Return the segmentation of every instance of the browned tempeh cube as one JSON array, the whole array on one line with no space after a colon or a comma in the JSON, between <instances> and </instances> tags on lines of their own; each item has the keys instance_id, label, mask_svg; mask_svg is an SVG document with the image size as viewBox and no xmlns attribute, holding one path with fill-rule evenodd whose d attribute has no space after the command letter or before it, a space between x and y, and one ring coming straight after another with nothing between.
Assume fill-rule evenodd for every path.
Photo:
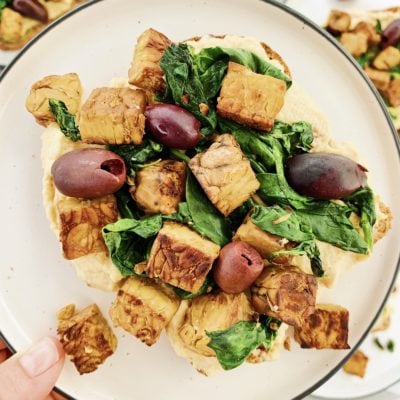
<instances>
[{"instance_id":1,"label":"browned tempeh cube","mask_svg":"<svg viewBox=\"0 0 400 400\"><path fill-rule=\"evenodd\" d=\"M107 196L93 200L83 200L70 197L61 199L57 203L57 209L59 216L58 222L60 231L60 240L62 244L63 251L65 259L75 259L91 253L106 252L106 247L102 235L102 229L105 225L115 222L118 218L118 211L115 195L109 195Z\"/></svg>"},{"instance_id":2,"label":"browned tempeh cube","mask_svg":"<svg viewBox=\"0 0 400 400\"><path fill-rule=\"evenodd\" d=\"M203 284L207 275L211 268L214 261L218 256L220 247L212 242L204 238L184 225L172 222L165 222L162 229L160 230L152 247L146 270L148 276L158 278L171 285L193 293L197 292Z\"/></svg>"},{"instance_id":3,"label":"browned tempeh cube","mask_svg":"<svg viewBox=\"0 0 400 400\"><path fill-rule=\"evenodd\" d=\"M284 81L270 76L254 73L249 69L239 64L233 62L229 62L228 71L226 76L223 81L220 94L217 105L217 113L223 117L254 128L266 131L270 130L273 126L275 118L281 109L284 103L284 98L286 91L286 85Z\"/></svg>"},{"instance_id":4,"label":"browned tempeh cube","mask_svg":"<svg viewBox=\"0 0 400 400\"><path fill-rule=\"evenodd\" d=\"M57 332L65 351L70 357L80 374L89 373L94 371L111 355L115 352L117 345L117 340L110 327L96 304L92 304L79 312L76 312L74 304L70 304L59 311L57 315L58 323L58 327Z\"/></svg>"},{"instance_id":5,"label":"browned tempeh cube","mask_svg":"<svg viewBox=\"0 0 400 400\"><path fill-rule=\"evenodd\" d=\"M179 306L180 301L174 293L170 292L150 279L135 277L129 277L118 292L117 296L110 310L110 316L114 324L122 328L136 337L149 346L156 343L162 331L172 318Z\"/></svg>"},{"instance_id":6,"label":"browned tempeh cube","mask_svg":"<svg viewBox=\"0 0 400 400\"><path fill-rule=\"evenodd\" d=\"M136 186L133 191L133 196L139 206L143 208L146 213L161 213L166 215L177 212L179 204L183 199L185 192L185 184L186 168L185 163L179 161L169 160L165 160L142 169L136 174Z\"/></svg>"},{"instance_id":7,"label":"browned tempeh cube","mask_svg":"<svg viewBox=\"0 0 400 400\"><path fill-rule=\"evenodd\" d=\"M209 199L220 212L226 216L249 199L251 195L259 188L259 184L247 158L243 154L239 146L232 135L224 134L219 136L211 146L204 152L198 154L190 160L189 166L198 181Z\"/></svg>"},{"instance_id":8,"label":"browned tempeh cube","mask_svg":"<svg viewBox=\"0 0 400 400\"><path fill-rule=\"evenodd\" d=\"M128 72L129 82L130 83L150 92L158 92L163 91L165 87L164 74L160 66L160 60L165 50L172 42L163 34L151 28L143 32L138 39L135 49L131 66Z\"/></svg>"},{"instance_id":9,"label":"browned tempeh cube","mask_svg":"<svg viewBox=\"0 0 400 400\"><path fill-rule=\"evenodd\" d=\"M306 320L301 326L295 327L295 340L300 344L302 348L333 349L349 349L348 340L348 326L349 314L348 310L341 306L329 304L319 304L316 308L314 313L307 318Z\"/></svg>"},{"instance_id":10,"label":"browned tempeh cube","mask_svg":"<svg viewBox=\"0 0 400 400\"><path fill-rule=\"evenodd\" d=\"M81 108L79 125L82 141L86 143L105 144L119 145L124 144L141 144L144 133L145 118L144 113L146 105L146 94L140 89L103 87L95 89Z\"/></svg>"},{"instance_id":11,"label":"browned tempeh cube","mask_svg":"<svg viewBox=\"0 0 400 400\"><path fill-rule=\"evenodd\" d=\"M265 268L261 275L256 281L251 288L253 306L257 312L276 318L290 325L295 326L303 325L305 320L315 311L316 294L318 285L317 280L313 275L306 274L296 267L292 266L271 266Z\"/></svg>"},{"instance_id":12,"label":"browned tempeh cube","mask_svg":"<svg viewBox=\"0 0 400 400\"><path fill-rule=\"evenodd\" d=\"M44 126L46 126L55 121L55 117L50 110L49 99L56 99L64 102L68 110L72 114L76 114L79 110L81 99L82 89L80 79L76 73L70 73L63 75L53 75L47 76L34 83L28 96L26 102L26 107L29 112L32 113L38 123Z\"/></svg>"}]
</instances>

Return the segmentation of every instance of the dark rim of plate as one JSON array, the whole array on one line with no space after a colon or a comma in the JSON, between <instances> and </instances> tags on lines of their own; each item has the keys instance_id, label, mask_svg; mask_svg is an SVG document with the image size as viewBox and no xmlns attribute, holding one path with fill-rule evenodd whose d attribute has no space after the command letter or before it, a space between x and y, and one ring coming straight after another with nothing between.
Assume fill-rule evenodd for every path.
<instances>
[{"instance_id":1,"label":"dark rim of plate","mask_svg":"<svg viewBox=\"0 0 400 400\"><path fill-rule=\"evenodd\" d=\"M356 69L374 94L382 110L391 129L392 134L395 141L399 157L400 157L400 140L383 100L377 90L352 56L341 46L337 40L315 23L305 16L293 9L275 0L256 0L264 2L281 9L299 20L322 36L342 54ZM353 352L357 349L366 338L382 311L393 289L400 267L400 254L397 263L396 270L383 302L374 318L360 339L345 358L340 362L323 378L292 400L299 400L310 394L330 379L342 366L351 356ZM23 48L18 54L2 72L0 75L0 83L7 74L23 55L26 52L42 37L50 31L56 26L80 11L104 0L91 0L78 6L49 25L29 42ZM17 352L0 330L0 337L7 345L13 353ZM55 386L56 392L70 400L78 400ZM386 387L372 394L376 394L385 390L400 380L400 378Z\"/></svg>"}]
</instances>

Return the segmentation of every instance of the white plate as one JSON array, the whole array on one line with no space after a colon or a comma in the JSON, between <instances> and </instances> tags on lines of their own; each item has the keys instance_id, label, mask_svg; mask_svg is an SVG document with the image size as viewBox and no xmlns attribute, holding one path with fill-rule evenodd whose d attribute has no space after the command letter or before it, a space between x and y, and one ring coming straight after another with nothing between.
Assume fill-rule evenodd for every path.
<instances>
[{"instance_id":1,"label":"white plate","mask_svg":"<svg viewBox=\"0 0 400 400\"><path fill-rule=\"evenodd\" d=\"M231 33L256 37L268 43L282 55L292 70L294 80L306 89L330 119L335 138L357 143L371 169L371 180L375 189L390 206L396 216L400 214L400 194L396 191L400 167L394 134L381 104L363 76L344 54L315 27L277 5L255 0L168 1L156 3L145 0L107 0L89 5L63 19L29 47L10 66L0 84L0 164L3 192L0 199L2 229L1 244L2 266L0 274L0 317L2 333L17 350L44 334L55 332L55 311L64 305L75 301L80 307L96 301L106 314L114 295L87 288L79 281L70 265L62 259L57 241L51 232L41 204L41 171L39 158L41 130L24 109L24 102L31 83L47 74L58 74L77 71L87 91L108 83L112 76L126 76L136 38L145 28L154 27L175 40L210 33ZM117 330L119 345L116 354L94 373L86 376L79 376L71 363L67 363L57 385L60 389L78 399L184 399L227 398L232 399L289 399L309 393L335 371L348 355L350 351L325 351L301 350L294 346L292 352L284 352L278 362L244 366L214 378L206 378L196 373L184 360L177 357L165 338L151 348L142 345L135 339ZM349 343L354 347L367 332L382 306L394 279L400 251L400 224L396 218L392 231L377 247L369 261L356 266L337 285L326 300L340 304L351 310Z\"/></svg>"}]
</instances>

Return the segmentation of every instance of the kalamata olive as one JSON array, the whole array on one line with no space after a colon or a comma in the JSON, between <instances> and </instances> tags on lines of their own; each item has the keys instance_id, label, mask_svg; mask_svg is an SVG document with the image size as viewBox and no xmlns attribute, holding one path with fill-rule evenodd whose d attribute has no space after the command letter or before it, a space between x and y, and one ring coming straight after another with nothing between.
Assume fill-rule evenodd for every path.
<instances>
[{"instance_id":1,"label":"kalamata olive","mask_svg":"<svg viewBox=\"0 0 400 400\"><path fill-rule=\"evenodd\" d=\"M21 14L39 21L43 23L48 23L48 13L46 8L40 3L36 0L12 0L12 8Z\"/></svg>"},{"instance_id":2,"label":"kalamata olive","mask_svg":"<svg viewBox=\"0 0 400 400\"><path fill-rule=\"evenodd\" d=\"M154 136L159 142L170 148L183 149L190 149L196 146L201 138L200 132L199 131L201 126L199 121L189 112L179 106L167 104L155 104L147 107L145 112L146 122L146 127Z\"/></svg>"},{"instance_id":3,"label":"kalamata olive","mask_svg":"<svg viewBox=\"0 0 400 400\"><path fill-rule=\"evenodd\" d=\"M290 185L299 193L303 195L319 199L339 199L349 195L365 185L367 180L366 172L366 168L346 157L340 155L320 153L304 153L293 157L289 159L286 165L286 177Z\"/></svg>"},{"instance_id":4,"label":"kalamata olive","mask_svg":"<svg viewBox=\"0 0 400 400\"><path fill-rule=\"evenodd\" d=\"M396 45L398 43L400 39L400 19L395 19L397 20L392 21L383 31L381 34L381 44L383 48Z\"/></svg>"},{"instance_id":5,"label":"kalamata olive","mask_svg":"<svg viewBox=\"0 0 400 400\"><path fill-rule=\"evenodd\" d=\"M226 293L239 293L249 288L261 273L264 266L263 259L257 251L247 243L239 241L235 241L228 244L222 248L214 270L214 278L219 287Z\"/></svg>"},{"instance_id":6,"label":"kalamata olive","mask_svg":"<svg viewBox=\"0 0 400 400\"><path fill-rule=\"evenodd\" d=\"M53 163L51 170L55 185L60 192L67 196L91 199L101 197L115 192L121 188L125 181L126 177L126 168L123 159L115 153L103 149L91 148L70 151L62 156Z\"/></svg>"}]
</instances>

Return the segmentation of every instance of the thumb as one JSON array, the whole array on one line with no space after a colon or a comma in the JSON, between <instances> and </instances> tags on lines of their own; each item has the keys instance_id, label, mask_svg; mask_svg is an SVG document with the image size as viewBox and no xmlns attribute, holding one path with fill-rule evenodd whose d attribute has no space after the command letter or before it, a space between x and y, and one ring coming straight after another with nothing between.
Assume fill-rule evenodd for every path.
<instances>
[{"instance_id":1,"label":"thumb","mask_svg":"<svg viewBox=\"0 0 400 400\"><path fill-rule=\"evenodd\" d=\"M42 400L51 392L62 369L64 361L64 352L60 343L56 338L50 337L44 337L26 351L15 355L0 365L0 400L24 400L28 399L33 400Z\"/></svg>"}]
</instances>

